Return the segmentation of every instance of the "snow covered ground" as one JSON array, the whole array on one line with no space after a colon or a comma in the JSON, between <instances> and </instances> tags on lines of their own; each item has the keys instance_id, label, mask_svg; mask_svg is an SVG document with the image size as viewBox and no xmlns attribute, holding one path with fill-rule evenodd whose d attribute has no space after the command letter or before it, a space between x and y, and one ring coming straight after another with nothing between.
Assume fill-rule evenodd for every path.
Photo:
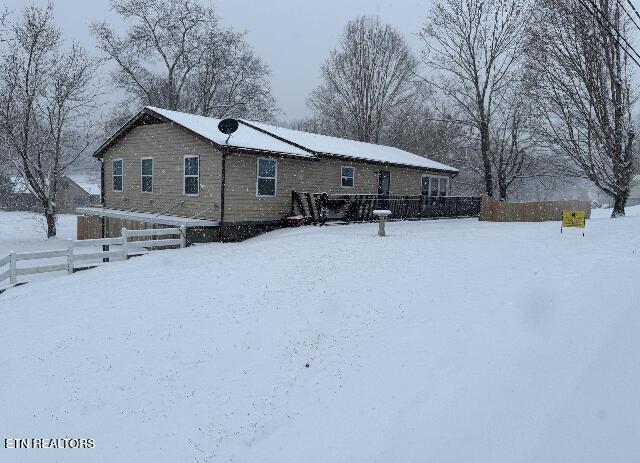
<instances>
[{"instance_id":1,"label":"snow covered ground","mask_svg":"<svg viewBox=\"0 0 640 463\"><path fill-rule=\"evenodd\" d=\"M575 229L560 236L559 223L488 223L470 219L396 223L388 224L388 238L377 238L375 224L281 230L238 244L213 244L157 253L60 278L33 282L0 294L0 438L94 438L95 449L0 449L1 462L323 462L591 462L640 460L640 356L640 208L630 208L628 217L620 219L595 218L589 221L584 239ZM594 217L606 216L610 211L594 211Z\"/></svg>"},{"instance_id":2,"label":"snow covered ground","mask_svg":"<svg viewBox=\"0 0 640 463\"><path fill-rule=\"evenodd\" d=\"M0 211L0 259L13 251L20 253L35 251L42 251L66 249L70 240L75 240L77 231L76 215L68 214L60 214L57 219L57 238L46 239L46 223L42 214L27 212L10 212ZM28 267L59 264L64 263L66 258L50 258L23 262L19 263L20 267ZM30 281L62 277L64 273L56 272L52 273L38 274L19 277L19 281ZM8 287L8 280L0 281L0 289Z\"/></svg>"},{"instance_id":3,"label":"snow covered ground","mask_svg":"<svg viewBox=\"0 0 640 463\"><path fill-rule=\"evenodd\" d=\"M58 215L57 227L58 237L48 241L46 237L46 226L43 215L29 212L8 212L0 211L0 258L12 251L21 252L66 248L68 240L76 239L76 215Z\"/></svg>"}]
</instances>

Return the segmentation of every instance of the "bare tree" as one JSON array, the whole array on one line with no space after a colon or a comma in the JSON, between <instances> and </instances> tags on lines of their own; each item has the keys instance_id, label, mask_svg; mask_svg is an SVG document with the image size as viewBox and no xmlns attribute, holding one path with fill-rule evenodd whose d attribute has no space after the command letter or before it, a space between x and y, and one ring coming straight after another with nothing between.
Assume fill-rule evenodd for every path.
<instances>
[{"instance_id":1,"label":"bare tree","mask_svg":"<svg viewBox=\"0 0 640 463\"><path fill-rule=\"evenodd\" d=\"M398 107L410 100L414 90L413 80L417 62L400 33L388 25L382 24L378 18L363 17L350 21L345 28L343 35L337 48L331 51L328 59L322 67L322 84L314 90L309 100L309 105L314 111L318 119L335 135L354 138L360 141L378 143L380 139L384 125Z\"/></svg>"},{"instance_id":2,"label":"bare tree","mask_svg":"<svg viewBox=\"0 0 640 463\"><path fill-rule=\"evenodd\" d=\"M195 70L187 85L185 95L185 107L191 112L207 116L224 117L242 117L259 120L271 120L277 109L276 103L271 93L269 80L270 72L268 67L255 55L244 39L244 35L239 33L214 29L208 33L202 44L205 49L201 63Z\"/></svg>"},{"instance_id":3,"label":"bare tree","mask_svg":"<svg viewBox=\"0 0 640 463\"><path fill-rule=\"evenodd\" d=\"M502 201L507 199L509 189L513 186L515 182L522 179L526 171L527 151L521 144L521 133L523 129L523 121L519 113L514 111L509 113L502 124L498 125L494 131L492 153L491 160L496 173L496 182L498 189L499 197Z\"/></svg>"},{"instance_id":4,"label":"bare tree","mask_svg":"<svg viewBox=\"0 0 640 463\"><path fill-rule=\"evenodd\" d=\"M545 185L550 178L557 178L558 172L549 163L547 152L540 149L533 124L534 119L533 114L534 110L527 80L518 76L514 82L497 97L495 114L491 132L491 157L492 167L495 174L495 183L501 200L506 201L511 193L524 184L527 179Z\"/></svg>"},{"instance_id":5,"label":"bare tree","mask_svg":"<svg viewBox=\"0 0 640 463\"><path fill-rule=\"evenodd\" d=\"M0 10L0 42L1 44L4 40L4 36L5 38L6 31L5 27L7 18L9 14L8 10L5 6L4 9Z\"/></svg>"},{"instance_id":6,"label":"bare tree","mask_svg":"<svg viewBox=\"0 0 640 463\"><path fill-rule=\"evenodd\" d=\"M464 143L465 137L465 124L457 119L457 115L453 113L445 106L439 107L437 103L425 89L417 91L410 101L398 108L393 117L387 124L383 132L382 140L385 144L409 151L446 164L460 165L459 152Z\"/></svg>"},{"instance_id":7,"label":"bare tree","mask_svg":"<svg viewBox=\"0 0 640 463\"><path fill-rule=\"evenodd\" d=\"M87 122L91 117L95 99L95 88L92 84L98 65L77 45L72 45L68 51L63 50L60 32L53 23L53 7L51 3L46 8L30 7L26 8L21 18L13 24L8 37L9 44L0 64L0 130L5 146L2 154L10 162L12 170L20 175L42 206L47 225L47 237L56 236L56 199L59 180L64 173L86 150L90 143Z\"/></svg>"},{"instance_id":8,"label":"bare tree","mask_svg":"<svg viewBox=\"0 0 640 463\"><path fill-rule=\"evenodd\" d=\"M8 149L7 144L4 138L0 135L0 197L7 196L13 192L13 187L10 176L7 159L8 155ZM5 41L6 28L6 23L8 15L8 11L5 6L4 10L0 10L0 47L2 46ZM0 53L2 53L2 49L0 48Z\"/></svg>"},{"instance_id":9,"label":"bare tree","mask_svg":"<svg viewBox=\"0 0 640 463\"><path fill-rule=\"evenodd\" d=\"M529 10L527 0L436 0L428 19L420 34L425 46L423 55L424 61L433 74L424 78L457 105L464 118L479 131L480 148L478 152L481 159L486 193L493 197L494 187L491 157L491 127L496 97L510 85L518 68L518 59L521 53L522 36Z\"/></svg>"},{"instance_id":10,"label":"bare tree","mask_svg":"<svg viewBox=\"0 0 640 463\"><path fill-rule=\"evenodd\" d=\"M14 189L13 184L10 177L5 173L7 172L0 171L0 198L11 197Z\"/></svg>"},{"instance_id":11,"label":"bare tree","mask_svg":"<svg viewBox=\"0 0 640 463\"><path fill-rule=\"evenodd\" d=\"M540 131L548 145L571 174L589 180L614 199L613 217L624 215L634 169L633 143L635 136L632 114L631 73L623 45L630 40L628 26L619 2L600 0L585 2L570 0L539 0L528 46L531 59L529 64L535 77L535 96L539 109Z\"/></svg>"},{"instance_id":12,"label":"bare tree","mask_svg":"<svg viewBox=\"0 0 640 463\"><path fill-rule=\"evenodd\" d=\"M284 125L294 130L303 131L320 134L331 135L331 131L324 127L323 128L321 121L312 116L301 119L294 120L288 123L284 123Z\"/></svg>"},{"instance_id":13,"label":"bare tree","mask_svg":"<svg viewBox=\"0 0 640 463\"><path fill-rule=\"evenodd\" d=\"M244 35L222 29L213 8L201 6L196 0L112 0L112 7L120 16L132 24L124 37L119 36L106 21L94 23L92 29L98 41L98 46L108 58L116 63L117 69L112 76L115 85L135 98L135 104L152 105L175 110L192 110L204 115L219 115L223 114L246 115L263 120L270 119L276 109L268 84L269 70L254 54L245 41Z\"/></svg>"}]
</instances>

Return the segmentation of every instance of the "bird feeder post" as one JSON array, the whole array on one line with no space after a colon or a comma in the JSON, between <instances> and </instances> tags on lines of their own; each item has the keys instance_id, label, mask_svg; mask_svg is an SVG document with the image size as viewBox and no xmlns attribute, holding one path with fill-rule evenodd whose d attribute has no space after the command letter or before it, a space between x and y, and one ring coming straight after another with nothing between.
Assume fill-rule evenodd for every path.
<instances>
[{"instance_id":1,"label":"bird feeder post","mask_svg":"<svg viewBox=\"0 0 640 463\"><path fill-rule=\"evenodd\" d=\"M385 225L386 217L390 216L393 213L389 210L375 210L374 209L373 214L379 218L379 223L378 236L382 237L386 236L385 229Z\"/></svg>"}]
</instances>

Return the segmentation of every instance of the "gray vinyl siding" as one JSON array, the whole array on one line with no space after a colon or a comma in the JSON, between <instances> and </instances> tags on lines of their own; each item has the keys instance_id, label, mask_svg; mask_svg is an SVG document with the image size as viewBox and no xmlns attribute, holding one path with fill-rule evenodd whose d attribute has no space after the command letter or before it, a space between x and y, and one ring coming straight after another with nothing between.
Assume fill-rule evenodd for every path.
<instances>
[{"instance_id":1,"label":"gray vinyl siding","mask_svg":"<svg viewBox=\"0 0 640 463\"><path fill-rule=\"evenodd\" d=\"M178 203L185 203L174 208L166 214L185 217L191 217L206 209L210 209L197 217L220 220L221 162L221 153L211 145L169 123L136 126L106 152L104 158L105 186L105 206L120 209L130 209L135 207L135 211L160 213ZM199 197L184 195L184 155L195 155L200 157ZM153 193L141 192L141 160L144 156L154 158L153 173ZM123 158L123 192L114 192L112 188L112 160ZM127 198L128 202L122 202L123 198Z\"/></svg>"},{"instance_id":2,"label":"gray vinyl siding","mask_svg":"<svg viewBox=\"0 0 640 463\"><path fill-rule=\"evenodd\" d=\"M276 197L257 197L257 163L259 158L264 156L246 154L232 153L226 156L225 167L225 207L224 222L234 222L270 220L277 220L291 213L291 191L301 191L302 187L313 180L315 173L315 166L320 161L312 160L303 160L291 158L275 157L277 164Z\"/></svg>"},{"instance_id":3,"label":"gray vinyl siding","mask_svg":"<svg viewBox=\"0 0 640 463\"><path fill-rule=\"evenodd\" d=\"M89 206L91 195L74 182L66 178L63 178L61 183L61 188L57 195L56 201L57 207L57 211L60 213L74 213L77 207Z\"/></svg>"},{"instance_id":4,"label":"gray vinyl siding","mask_svg":"<svg viewBox=\"0 0 640 463\"><path fill-rule=\"evenodd\" d=\"M179 203L185 203L172 209L166 214L185 217L190 217L207 210L198 217L221 221L221 202L222 154L210 144L170 123L137 126L106 151L104 156L105 206L123 210L135 208L135 211L159 213ZM382 169L391 171L390 193L394 195L419 195L421 191L421 177L429 171L419 169L394 167L360 162L351 162L328 158L312 159L277 157L277 180L275 197L258 197L256 189L258 158L267 156L239 153L228 153L225 162L225 202L224 222L253 222L278 220L291 213L291 192L326 192L330 194L378 194L378 171ZM184 155L200 155L200 194L196 197L184 195ZM154 158L153 175L153 193L141 192L141 160L144 156ZM113 159L123 159L123 192L114 192L112 188L112 163ZM342 188L341 183L341 166L355 167L354 188Z\"/></svg>"},{"instance_id":5,"label":"gray vinyl siding","mask_svg":"<svg viewBox=\"0 0 640 463\"><path fill-rule=\"evenodd\" d=\"M387 170L391 172L390 195L419 195L421 191L421 178L427 171L409 168L390 167L375 164L343 161L335 159L323 159L318 163L315 179L311 183L314 187L313 192L326 192L330 194L378 194L379 170ZM354 167L354 187L350 188L341 186L341 166Z\"/></svg>"},{"instance_id":6,"label":"gray vinyl siding","mask_svg":"<svg viewBox=\"0 0 640 463\"><path fill-rule=\"evenodd\" d=\"M275 158L277 162L277 185L275 197L258 197L256 193L257 163L260 156L234 153L227 156L225 171L226 175L225 190L225 222L235 222L269 220L276 220L291 214L291 192L326 192L330 194L378 194L378 171L382 169L391 171L390 195L421 195L422 174L443 175L419 169L394 167L358 162L350 162L333 159L307 160L291 158ZM353 188L341 187L341 166L350 166L355 168Z\"/></svg>"}]
</instances>

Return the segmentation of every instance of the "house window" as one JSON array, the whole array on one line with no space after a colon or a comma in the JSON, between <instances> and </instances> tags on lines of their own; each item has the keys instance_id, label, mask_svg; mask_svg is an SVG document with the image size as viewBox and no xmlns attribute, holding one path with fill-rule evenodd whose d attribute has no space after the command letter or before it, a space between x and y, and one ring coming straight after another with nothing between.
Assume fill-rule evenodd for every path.
<instances>
[{"instance_id":1,"label":"house window","mask_svg":"<svg viewBox=\"0 0 640 463\"><path fill-rule=\"evenodd\" d=\"M448 177L437 176L433 176L423 175L422 178L421 194L427 196L433 197L444 196L448 196Z\"/></svg>"},{"instance_id":2,"label":"house window","mask_svg":"<svg viewBox=\"0 0 640 463\"><path fill-rule=\"evenodd\" d=\"M352 188L354 185L354 167L342 166L341 169L341 186L347 188Z\"/></svg>"},{"instance_id":3,"label":"house window","mask_svg":"<svg viewBox=\"0 0 640 463\"><path fill-rule=\"evenodd\" d=\"M263 158L259 158L257 166L257 196L268 196L272 197L276 196L277 168L277 163L275 159Z\"/></svg>"},{"instance_id":4,"label":"house window","mask_svg":"<svg viewBox=\"0 0 640 463\"><path fill-rule=\"evenodd\" d=\"M112 161L112 190L115 192L123 192L123 159L116 159Z\"/></svg>"},{"instance_id":5,"label":"house window","mask_svg":"<svg viewBox=\"0 0 640 463\"><path fill-rule=\"evenodd\" d=\"M421 194L424 196L428 196L429 192L429 183L430 177L425 175L422 176L422 181Z\"/></svg>"},{"instance_id":6,"label":"house window","mask_svg":"<svg viewBox=\"0 0 640 463\"><path fill-rule=\"evenodd\" d=\"M184 157L184 195L195 196L199 195L199 156L195 155L189 155Z\"/></svg>"},{"instance_id":7,"label":"house window","mask_svg":"<svg viewBox=\"0 0 640 463\"><path fill-rule=\"evenodd\" d=\"M439 178L437 177L431 177L430 180L430 185L429 196L433 197L437 197L438 196L439 188Z\"/></svg>"},{"instance_id":8,"label":"house window","mask_svg":"<svg viewBox=\"0 0 640 463\"><path fill-rule=\"evenodd\" d=\"M141 188L142 192L153 193L153 158L142 158L141 163Z\"/></svg>"},{"instance_id":9,"label":"house window","mask_svg":"<svg viewBox=\"0 0 640 463\"><path fill-rule=\"evenodd\" d=\"M439 193L440 196L447 196L448 192L448 178L442 177L439 180L439 184L440 188Z\"/></svg>"}]
</instances>

